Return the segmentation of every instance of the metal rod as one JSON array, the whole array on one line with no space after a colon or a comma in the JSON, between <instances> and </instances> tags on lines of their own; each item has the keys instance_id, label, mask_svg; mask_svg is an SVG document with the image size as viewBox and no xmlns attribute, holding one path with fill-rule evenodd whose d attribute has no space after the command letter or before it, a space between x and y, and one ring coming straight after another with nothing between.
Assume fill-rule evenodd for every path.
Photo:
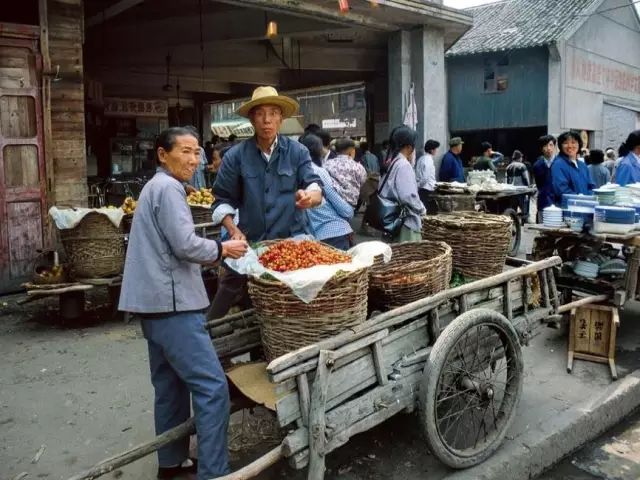
<instances>
[{"instance_id":1,"label":"metal rod","mask_svg":"<svg viewBox=\"0 0 640 480\"><path fill-rule=\"evenodd\" d=\"M558 309L558 313L565 313L575 308L585 305L607 301L610 297L607 295L596 295L592 296L588 296L561 306Z\"/></svg>"}]
</instances>

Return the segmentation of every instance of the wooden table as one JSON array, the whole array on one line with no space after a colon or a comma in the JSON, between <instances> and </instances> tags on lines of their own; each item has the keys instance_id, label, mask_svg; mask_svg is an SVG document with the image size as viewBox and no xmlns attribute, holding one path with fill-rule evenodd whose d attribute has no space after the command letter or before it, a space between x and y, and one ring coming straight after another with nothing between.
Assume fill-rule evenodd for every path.
<instances>
[{"instance_id":1,"label":"wooden table","mask_svg":"<svg viewBox=\"0 0 640 480\"><path fill-rule=\"evenodd\" d=\"M565 283L565 288L569 290L575 289L593 293L612 292L612 300L615 305L621 307L628 301L640 298L639 278L640 270L640 231L635 231L625 234L593 233L575 232L567 227L561 228L549 227L539 224L528 226L529 230L538 231L544 236L552 239L563 238L573 238L577 243L590 241L605 242L623 245L632 250L627 262L627 269L624 279L619 282L611 282L599 279L590 280L576 275L565 275L565 282L559 278L559 285Z\"/></svg>"}]
</instances>

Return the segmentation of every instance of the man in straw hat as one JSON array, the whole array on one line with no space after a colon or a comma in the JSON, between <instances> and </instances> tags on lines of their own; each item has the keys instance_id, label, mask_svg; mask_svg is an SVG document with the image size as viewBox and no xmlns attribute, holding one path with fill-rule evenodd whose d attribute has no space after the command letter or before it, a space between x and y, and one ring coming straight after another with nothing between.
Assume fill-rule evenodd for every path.
<instances>
[{"instance_id":1,"label":"man in straw hat","mask_svg":"<svg viewBox=\"0 0 640 480\"><path fill-rule=\"evenodd\" d=\"M281 95L272 87L257 87L253 93L251 100L240 107L237 113L250 120L255 130L255 136L236 145L226 153L212 190L216 199L213 208L213 222L224 226L232 239L245 239L251 242L287 238L304 233L303 220L300 210L319 206L322 200L321 180L313 171L309 151L301 144L277 133L285 119L297 113L299 106L295 100ZM217 292L208 315L209 318L219 318L225 315L231 306L241 298L247 306L246 278L226 268L220 278ZM238 209L239 225L234 224L233 215Z\"/></svg>"}]
</instances>

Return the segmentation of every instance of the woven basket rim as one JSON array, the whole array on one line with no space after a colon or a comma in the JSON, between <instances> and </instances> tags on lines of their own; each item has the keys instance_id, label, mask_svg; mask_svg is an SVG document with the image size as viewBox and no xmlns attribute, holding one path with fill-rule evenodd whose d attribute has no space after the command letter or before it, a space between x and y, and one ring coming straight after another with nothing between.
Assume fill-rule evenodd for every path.
<instances>
[{"instance_id":1,"label":"woven basket rim","mask_svg":"<svg viewBox=\"0 0 640 480\"><path fill-rule=\"evenodd\" d=\"M430 224L441 225L453 229L485 229L497 226L502 227L512 222L511 218L503 215L476 213L455 212L448 214L442 214L423 217L423 225Z\"/></svg>"},{"instance_id":2,"label":"woven basket rim","mask_svg":"<svg viewBox=\"0 0 640 480\"><path fill-rule=\"evenodd\" d=\"M419 268L439 262L446 257L452 255L452 247L443 241L422 240L417 242L404 242L391 245L392 251L394 247L404 248L411 247L425 247L429 246L440 249L439 253L430 258L410 261L402 263L403 269ZM387 263L379 263L375 262L370 268L370 277L386 276L391 272L387 271L392 267L397 267L394 263L394 259L392 254L391 260ZM406 272L398 272L399 274L406 275Z\"/></svg>"}]
</instances>

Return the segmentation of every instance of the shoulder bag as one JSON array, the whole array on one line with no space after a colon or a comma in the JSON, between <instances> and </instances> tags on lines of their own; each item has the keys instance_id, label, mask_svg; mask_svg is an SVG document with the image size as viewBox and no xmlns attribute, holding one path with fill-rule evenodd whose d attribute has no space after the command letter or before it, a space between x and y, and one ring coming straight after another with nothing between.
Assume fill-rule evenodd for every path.
<instances>
[{"instance_id":1,"label":"shoulder bag","mask_svg":"<svg viewBox=\"0 0 640 480\"><path fill-rule=\"evenodd\" d=\"M393 237L398 233L403 224L408 213L406 207L393 200L385 198L380 194L384 186L389 178L393 168L398 160L396 158L390 166L386 176L378 189L369 199L369 203L364 215L364 219L370 226L387 234Z\"/></svg>"}]
</instances>

